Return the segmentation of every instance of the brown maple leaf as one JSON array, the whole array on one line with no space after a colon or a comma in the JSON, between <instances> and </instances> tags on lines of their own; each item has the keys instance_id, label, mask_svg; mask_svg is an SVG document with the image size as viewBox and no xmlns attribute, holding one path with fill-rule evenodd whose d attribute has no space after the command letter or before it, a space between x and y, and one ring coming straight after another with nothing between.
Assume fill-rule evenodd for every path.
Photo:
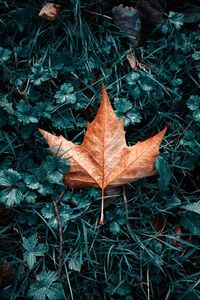
<instances>
[{"instance_id":1,"label":"brown maple leaf","mask_svg":"<svg viewBox=\"0 0 200 300\"><path fill-rule=\"evenodd\" d=\"M69 141L62 136L55 136L39 128L39 130L51 148L52 152L70 160L71 169L64 175L63 182L72 188L79 188L89 186L97 187L102 189L102 203L100 224L103 224L104 192L105 189L112 186L117 186L135 181L141 178L154 175L155 171L154 166L156 157L159 153L159 146L166 131L166 128L156 135L143 142L138 142L136 145L129 147L126 144L124 126L124 120L119 120L116 116L113 110L106 91L104 85L102 87L102 98L100 107L94 120L88 125L83 142L80 146Z\"/></svg>"}]
</instances>

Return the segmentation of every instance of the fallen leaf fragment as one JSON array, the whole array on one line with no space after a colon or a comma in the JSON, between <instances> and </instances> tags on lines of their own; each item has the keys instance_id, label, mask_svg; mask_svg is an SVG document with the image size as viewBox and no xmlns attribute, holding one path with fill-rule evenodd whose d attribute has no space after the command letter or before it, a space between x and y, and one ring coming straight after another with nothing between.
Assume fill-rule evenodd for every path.
<instances>
[{"instance_id":1,"label":"fallen leaf fragment","mask_svg":"<svg viewBox=\"0 0 200 300\"><path fill-rule=\"evenodd\" d=\"M137 46L140 35L141 27L141 22L140 18L139 11L133 7L123 6L123 4L120 4L120 5L113 7L112 12L114 21L119 27L121 31L128 35L130 39L131 39L135 46Z\"/></svg>"},{"instance_id":2,"label":"fallen leaf fragment","mask_svg":"<svg viewBox=\"0 0 200 300\"><path fill-rule=\"evenodd\" d=\"M39 130L51 148L52 152L65 158L69 159L71 167L69 171L65 175L63 180L65 184L72 188L80 188L90 186L96 187L102 189L102 204L100 224L103 224L104 214L103 216L104 200L104 190L109 187L121 185L132 182L144 177L155 175L155 160L159 152L159 146L166 132L166 128L154 136L143 142L138 142L136 145L129 147L126 144L124 126L124 121L117 118L113 110L106 91L104 85L102 87L102 98L100 107L94 120L89 124L82 145L77 145L69 141L62 136L55 136L39 128Z\"/></svg>"},{"instance_id":3,"label":"fallen leaf fragment","mask_svg":"<svg viewBox=\"0 0 200 300\"><path fill-rule=\"evenodd\" d=\"M137 71L138 67L137 66L137 61L135 57L130 53L127 55L127 59L129 63L129 64L133 71Z\"/></svg>"},{"instance_id":4,"label":"fallen leaf fragment","mask_svg":"<svg viewBox=\"0 0 200 300\"><path fill-rule=\"evenodd\" d=\"M43 19L49 21L53 21L59 18L59 16L61 5L53 3L47 3L47 4L43 6L43 7L39 13L39 16Z\"/></svg>"}]
</instances>

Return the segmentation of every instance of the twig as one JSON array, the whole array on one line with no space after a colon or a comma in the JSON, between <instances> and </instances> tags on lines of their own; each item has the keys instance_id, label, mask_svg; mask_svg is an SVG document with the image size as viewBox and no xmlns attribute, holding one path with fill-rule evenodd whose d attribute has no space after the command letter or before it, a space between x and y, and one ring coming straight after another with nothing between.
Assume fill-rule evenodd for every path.
<instances>
[{"instance_id":1,"label":"twig","mask_svg":"<svg viewBox=\"0 0 200 300\"><path fill-rule=\"evenodd\" d=\"M58 200L53 200L53 203L57 219L58 223L59 237L59 256L58 258L59 262L58 267L59 265L58 270L58 276L59 280L61 276L62 262L63 245L63 236L62 225L60 216L58 206L59 201L62 197L64 193L64 191L63 191L60 196Z\"/></svg>"}]
</instances>

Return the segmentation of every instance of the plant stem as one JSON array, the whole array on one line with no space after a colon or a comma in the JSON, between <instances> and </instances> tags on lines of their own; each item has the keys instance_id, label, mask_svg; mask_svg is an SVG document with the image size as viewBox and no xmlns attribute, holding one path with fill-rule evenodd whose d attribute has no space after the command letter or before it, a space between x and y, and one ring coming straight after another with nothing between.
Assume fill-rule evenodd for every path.
<instances>
[{"instance_id":1,"label":"plant stem","mask_svg":"<svg viewBox=\"0 0 200 300\"><path fill-rule=\"evenodd\" d=\"M102 195L101 210L101 217L99 223L100 225L104 225L104 188L102 188Z\"/></svg>"},{"instance_id":2,"label":"plant stem","mask_svg":"<svg viewBox=\"0 0 200 300\"><path fill-rule=\"evenodd\" d=\"M61 275L62 263L63 244L63 235L61 219L60 217L59 210L58 206L59 200L53 200L53 203L57 219L58 223L59 237L59 256L58 258L59 262L58 266L59 264L58 271L58 277L60 280ZM63 191L60 196L59 199L63 196L64 192L65 191Z\"/></svg>"}]
</instances>

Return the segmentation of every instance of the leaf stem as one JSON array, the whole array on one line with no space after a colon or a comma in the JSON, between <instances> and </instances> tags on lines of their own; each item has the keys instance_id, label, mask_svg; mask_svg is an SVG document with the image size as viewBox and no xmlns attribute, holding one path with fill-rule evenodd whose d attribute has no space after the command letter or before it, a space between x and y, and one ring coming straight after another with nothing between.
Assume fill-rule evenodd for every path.
<instances>
[{"instance_id":1,"label":"leaf stem","mask_svg":"<svg viewBox=\"0 0 200 300\"><path fill-rule=\"evenodd\" d=\"M59 200L53 200L53 203L57 219L58 223L59 239L59 255L58 259L59 261L58 266L59 264L58 271L58 277L60 280L62 269L61 271L62 267L62 260L63 244L63 235L61 219L58 206L59 202L59 201L62 197L64 193L64 191L60 194Z\"/></svg>"},{"instance_id":2,"label":"leaf stem","mask_svg":"<svg viewBox=\"0 0 200 300\"><path fill-rule=\"evenodd\" d=\"M100 225L104 225L104 188L102 188L102 196L101 211L101 217L99 223Z\"/></svg>"}]
</instances>

